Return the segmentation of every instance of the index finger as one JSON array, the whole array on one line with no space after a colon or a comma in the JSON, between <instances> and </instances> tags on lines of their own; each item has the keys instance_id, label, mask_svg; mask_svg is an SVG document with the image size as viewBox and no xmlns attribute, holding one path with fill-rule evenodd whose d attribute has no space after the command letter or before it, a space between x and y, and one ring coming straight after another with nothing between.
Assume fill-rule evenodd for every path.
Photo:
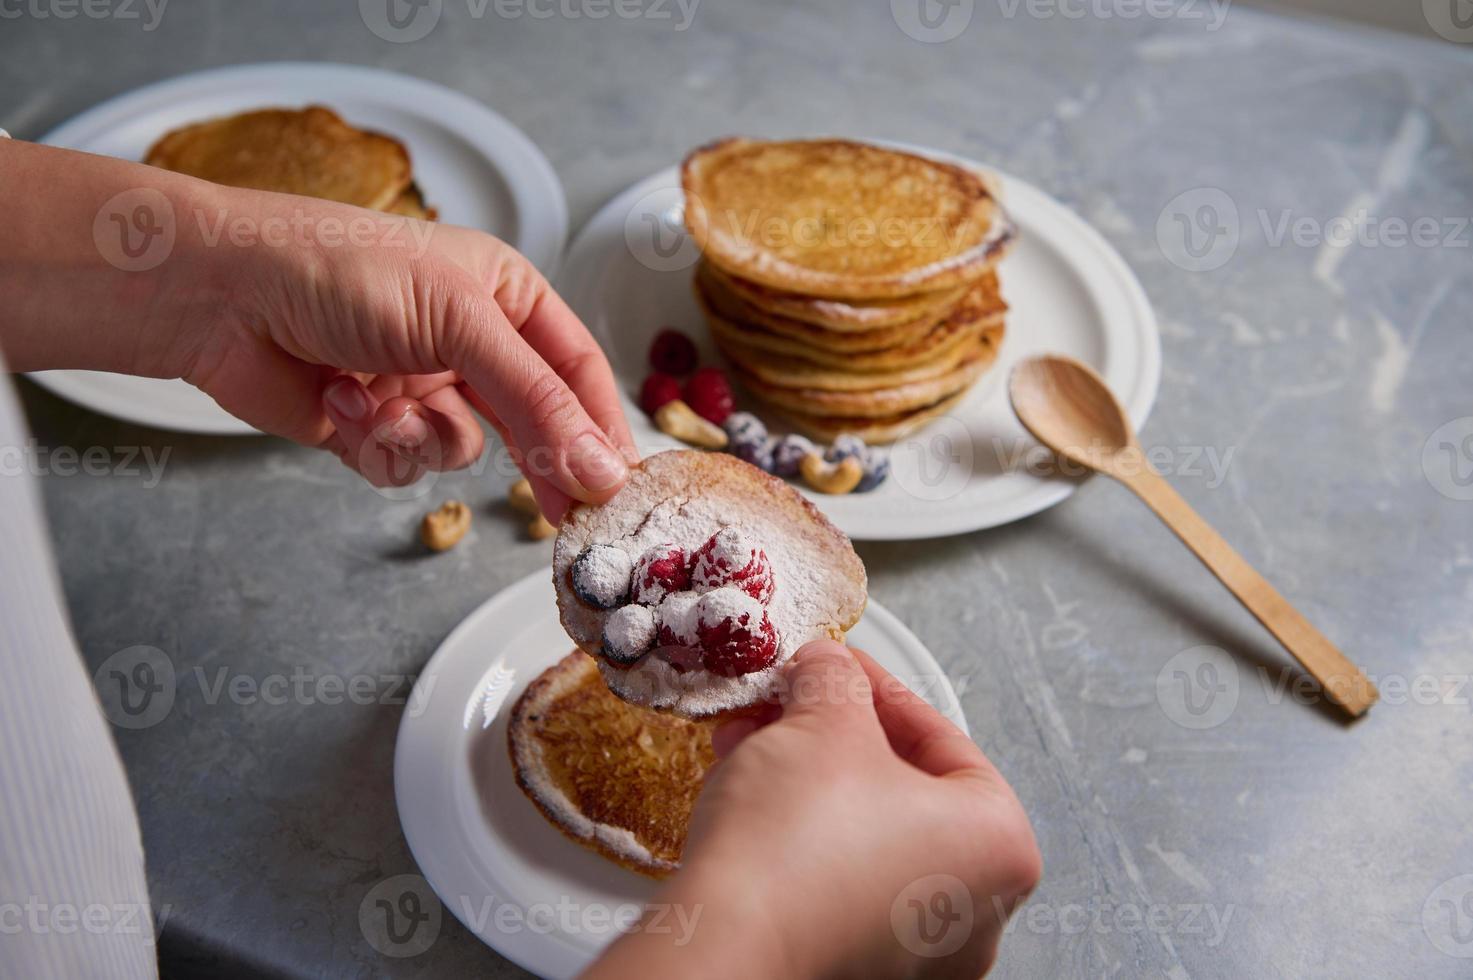
<instances>
[{"instance_id":1,"label":"index finger","mask_svg":"<svg viewBox=\"0 0 1473 980\"><path fill-rule=\"evenodd\" d=\"M524 258L520 260L521 267L512 276L533 278L531 284L511 282L505 283L528 297L511 299L502 305L513 325L527 343L571 389L590 417L610 438L631 465L639 459L624 411L619 391L606 356L587 328L546 281Z\"/></svg>"},{"instance_id":2,"label":"index finger","mask_svg":"<svg viewBox=\"0 0 1473 980\"><path fill-rule=\"evenodd\" d=\"M853 649L854 655L870 679L875 711L894 751L903 759L929 774L940 776L963 772L1001 778L979 747L963 732L861 650Z\"/></svg>"}]
</instances>

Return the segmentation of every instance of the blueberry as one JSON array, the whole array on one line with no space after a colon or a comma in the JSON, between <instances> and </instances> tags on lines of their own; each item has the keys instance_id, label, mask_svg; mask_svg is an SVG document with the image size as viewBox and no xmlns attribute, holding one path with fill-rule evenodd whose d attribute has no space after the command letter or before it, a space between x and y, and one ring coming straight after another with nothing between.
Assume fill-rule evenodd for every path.
<instances>
[{"instance_id":1,"label":"blueberry","mask_svg":"<svg viewBox=\"0 0 1473 980\"><path fill-rule=\"evenodd\" d=\"M764 438L759 441L751 441L733 442L730 447L730 451L739 458L769 473L774 472L774 439Z\"/></svg>"},{"instance_id":2,"label":"blueberry","mask_svg":"<svg viewBox=\"0 0 1473 980\"><path fill-rule=\"evenodd\" d=\"M622 604L628 598L633 562L629 555L621 549L610 545L593 544L579 554L571 566L571 582L574 593L584 602L599 609L611 609Z\"/></svg>"},{"instance_id":3,"label":"blueberry","mask_svg":"<svg viewBox=\"0 0 1473 980\"><path fill-rule=\"evenodd\" d=\"M798 475L802 459L809 454L815 452L816 448L812 442L801 435L790 434L782 437L777 442L773 452L773 471L776 475L790 478Z\"/></svg>"},{"instance_id":4,"label":"blueberry","mask_svg":"<svg viewBox=\"0 0 1473 980\"><path fill-rule=\"evenodd\" d=\"M862 463L865 459L867 448L863 440L856 436L848 434L842 434L836 437L832 445L826 452L824 457L827 462L836 463L848 458L858 458Z\"/></svg>"},{"instance_id":5,"label":"blueberry","mask_svg":"<svg viewBox=\"0 0 1473 980\"><path fill-rule=\"evenodd\" d=\"M876 449L869 449L863 457L864 469L864 474L853 492L860 493L868 492L876 488L886 480L890 473L890 461L888 455L883 453Z\"/></svg>"},{"instance_id":6,"label":"blueberry","mask_svg":"<svg viewBox=\"0 0 1473 980\"><path fill-rule=\"evenodd\" d=\"M766 427L757 416L749 412L733 412L722 425L732 444L745 443L759 443L765 440L768 434Z\"/></svg>"}]
</instances>

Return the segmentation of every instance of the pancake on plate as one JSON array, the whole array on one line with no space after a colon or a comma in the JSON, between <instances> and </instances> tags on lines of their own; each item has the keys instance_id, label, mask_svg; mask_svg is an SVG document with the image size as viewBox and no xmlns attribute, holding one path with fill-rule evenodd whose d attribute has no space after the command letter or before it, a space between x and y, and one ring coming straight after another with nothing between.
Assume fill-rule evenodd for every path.
<instances>
[{"instance_id":1,"label":"pancake on plate","mask_svg":"<svg viewBox=\"0 0 1473 980\"><path fill-rule=\"evenodd\" d=\"M1001 292L997 267L1016 231L997 199L996 179L970 167L876 145L836 139L774 142L732 138L697 149L685 159L681 172L687 229L704 253L696 272L696 294L713 338L747 391L814 438L831 440L847 432L871 443L889 442L953 407L996 360L1008 308Z\"/></svg>"},{"instance_id":2,"label":"pancake on plate","mask_svg":"<svg viewBox=\"0 0 1473 980\"><path fill-rule=\"evenodd\" d=\"M685 842L689 818L706 772L714 762L710 725L632 706L609 692L593 658L577 649L538 676L512 708L508 730L508 747L518 785L546 818L572 840L635 872L658 878L676 871Z\"/></svg>"},{"instance_id":3,"label":"pancake on plate","mask_svg":"<svg viewBox=\"0 0 1473 980\"><path fill-rule=\"evenodd\" d=\"M718 279L723 287L757 310L774 316L787 318L835 332L861 332L911 324L919 320L938 318L966 292L966 285L880 300L836 300L779 291L729 274L713 263L703 262L702 273Z\"/></svg>"},{"instance_id":4,"label":"pancake on plate","mask_svg":"<svg viewBox=\"0 0 1473 980\"><path fill-rule=\"evenodd\" d=\"M383 134L353 127L327 107L311 106L300 109L266 108L191 124L166 134L147 151L144 163L224 185L300 195L419 218L434 218L413 181L410 156L403 142Z\"/></svg>"},{"instance_id":5,"label":"pancake on plate","mask_svg":"<svg viewBox=\"0 0 1473 980\"><path fill-rule=\"evenodd\" d=\"M968 168L889 148L846 140L768 141L729 138L698 149L685 159L681 172L687 228L704 253L725 272L748 281L790 293L845 300L884 300L974 283L996 261L1012 231L985 178Z\"/></svg>"}]
</instances>

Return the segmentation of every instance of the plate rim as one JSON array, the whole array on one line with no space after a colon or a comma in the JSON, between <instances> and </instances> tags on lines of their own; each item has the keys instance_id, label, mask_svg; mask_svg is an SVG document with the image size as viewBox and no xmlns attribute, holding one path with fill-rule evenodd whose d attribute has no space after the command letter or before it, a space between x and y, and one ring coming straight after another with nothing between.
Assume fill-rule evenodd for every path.
<instances>
[{"instance_id":1,"label":"plate rim","mask_svg":"<svg viewBox=\"0 0 1473 980\"><path fill-rule=\"evenodd\" d=\"M459 892L448 878L466 854L426 845L428 841L446 841L445 825L427 826L424 808L406 808L409 802L453 797L455 767L464 763L462 755L454 751L437 753L443 764L431 769L410 764L423 749L460 746L450 724L430 725L427 710L417 715L403 714L395 738L393 773L394 801L402 833L417 868L445 908L470 932L493 951L523 968L543 976L570 976L587 967L586 950L554 931L542 934L529 930L501 934L466 921L458 904L445 898ZM498 607L518 604L524 594L550 588L552 568L545 565L502 588L471 610L448 632L416 676L415 692L428 676L437 678L427 701L438 691L451 700L442 713L446 719L459 717L458 698L438 679L450 667L458 667L473 678L483 678L495 661L497 650L486 649L477 660L455 650L479 629L481 621L496 614ZM893 613L871 597L863 618L874 617L874 625L895 640L903 655L932 670L940 683L935 693L946 709L942 712L970 737L972 733L949 675L922 640ZM461 822L447 817L452 834L459 835ZM466 728L463 722L453 728L457 735ZM485 870L477 866L472 873L481 874ZM412 690L407 703L415 703ZM417 844L415 833L424 835Z\"/></svg>"},{"instance_id":2,"label":"plate rim","mask_svg":"<svg viewBox=\"0 0 1473 980\"><path fill-rule=\"evenodd\" d=\"M355 81L375 88L371 100L423 116L427 103L449 108L437 121L467 141L502 176L517 214L519 231L534 229L534 234L511 244L528 256L550 282L559 271L569 233L569 214L565 189L546 154L521 128L481 100L438 82L389 69L329 61L288 60L231 64L178 74L119 93L63 121L35 140L39 144L72 148L126 117L164 109L187 87L191 98L206 97L220 90L233 90L260 76L332 78L340 84ZM179 417L166 408L146 408L139 412L106 394L99 395L86 374L95 373L76 369L49 370L26 375L49 392L87 409L121 421L177 432L220 436L262 435L257 429L223 412L201 418ZM486 147L495 145L503 157L520 157L523 163L512 171L498 166ZM476 126L448 125L448 120L475 116ZM538 223L527 222L528 203L536 205ZM311 95L306 101L323 101Z\"/></svg>"},{"instance_id":3,"label":"plate rim","mask_svg":"<svg viewBox=\"0 0 1473 980\"><path fill-rule=\"evenodd\" d=\"M1058 253L1092 297L1099 294L1091 284L1095 276L1081 273L1074 252L1083 248L1099 262L1093 271L1104 274L1120 289L1120 298L1131 310L1132 335L1141 355L1135 360L1137 383L1130 393L1117 393L1137 433L1144 426L1159 394L1162 372L1162 354L1159 322L1142 283L1119 251L1088 221L1040 187L1012 173L951 152L900 141L860 137L863 141L985 171L1001 180L1004 199L1020 193L1031 209L1069 228L1076 250ZM1079 481L1057 480L1044 483L1022 496L1010 498L979 513L975 508L957 512L946 520L934 521L919 529L905 525L904 518L870 527L845 526L837 515L824 511L855 541L917 541L965 534L1006 525L1044 511L1070 498L1080 485ZM609 197L572 235L555 285L561 295L568 297L571 275L590 250L593 237L602 231L619 209L661 188L678 187L679 164L674 164L642 177ZM622 384L619 391L627 412L640 411ZM1115 335L1107 321L1098 335L1108 342ZM823 510L824 498L798 487ZM658 446L665 448L663 436Z\"/></svg>"}]
</instances>

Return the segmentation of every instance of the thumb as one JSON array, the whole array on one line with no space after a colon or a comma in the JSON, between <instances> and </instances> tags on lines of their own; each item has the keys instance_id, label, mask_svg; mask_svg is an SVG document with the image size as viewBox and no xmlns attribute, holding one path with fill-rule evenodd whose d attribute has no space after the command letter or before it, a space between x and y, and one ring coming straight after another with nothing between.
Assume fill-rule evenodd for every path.
<instances>
[{"instance_id":1,"label":"thumb","mask_svg":"<svg viewBox=\"0 0 1473 980\"><path fill-rule=\"evenodd\" d=\"M829 638L810 642L798 650L785 669L778 691L783 710L783 722L814 726L827 735L838 728L856 732L867 728L880 734L870 681L862 666L847 647Z\"/></svg>"}]
</instances>

